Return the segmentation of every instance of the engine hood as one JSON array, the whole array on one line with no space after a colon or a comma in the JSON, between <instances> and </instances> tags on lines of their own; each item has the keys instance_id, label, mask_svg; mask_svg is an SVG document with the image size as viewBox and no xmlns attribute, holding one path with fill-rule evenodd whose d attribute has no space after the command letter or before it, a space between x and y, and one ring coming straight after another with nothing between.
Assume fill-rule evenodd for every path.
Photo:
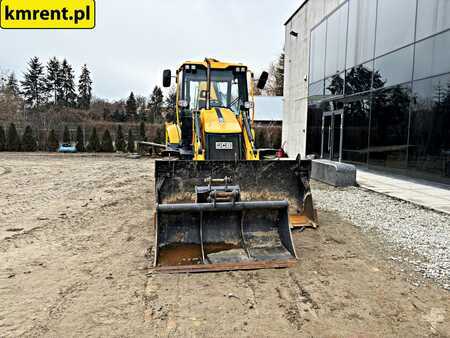
<instances>
[{"instance_id":1,"label":"engine hood","mask_svg":"<svg viewBox=\"0 0 450 338\"><path fill-rule=\"evenodd\" d=\"M242 129L237 117L235 113L231 110L227 108L214 108L208 109L203 109L200 116L205 133L222 133L232 134L241 133Z\"/></svg>"}]
</instances>

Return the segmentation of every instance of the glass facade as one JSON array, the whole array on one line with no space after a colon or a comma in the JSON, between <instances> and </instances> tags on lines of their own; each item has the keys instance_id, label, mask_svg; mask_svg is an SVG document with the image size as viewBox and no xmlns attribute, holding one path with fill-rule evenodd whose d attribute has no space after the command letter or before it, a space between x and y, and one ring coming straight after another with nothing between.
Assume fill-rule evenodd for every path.
<instances>
[{"instance_id":1,"label":"glass facade","mask_svg":"<svg viewBox=\"0 0 450 338\"><path fill-rule=\"evenodd\" d=\"M450 0L347 0L315 27L311 31L308 121L307 138L307 153L325 157L340 147L343 161L438 181L450 184ZM343 110L342 138L338 133L334 139L339 141L338 147L323 142L322 131L328 127L322 118L325 112ZM334 121L335 126L341 122Z\"/></svg>"}]
</instances>

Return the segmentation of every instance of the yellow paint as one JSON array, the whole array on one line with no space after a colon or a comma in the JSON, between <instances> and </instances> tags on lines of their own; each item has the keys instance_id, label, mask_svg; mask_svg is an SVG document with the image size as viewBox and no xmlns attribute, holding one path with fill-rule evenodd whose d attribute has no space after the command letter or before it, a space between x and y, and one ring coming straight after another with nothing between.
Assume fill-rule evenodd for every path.
<instances>
[{"instance_id":1,"label":"yellow paint","mask_svg":"<svg viewBox=\"0 0 450 338\"><path fill-rule=\"evenodd\" d=\"M232 134L241 133L242 130L240 125L234 112L229 109L225 108L212 108L209 110L205 109L201 111L201 116L200 116L203 132L207 133ZM217 113L216 109L220 110L223 117L220 121Z\"/></svg>"},{"instance_id":2,"label":"yellow paint","mask_svg":"<svg viewBox=\"0 0 450 338\"><path fill-rule=\"evenodd\" d=\"M1 0L0 13L0 27L6 29L91 29L95 27L95 0Z\"/></svg>"},{"instance_id":3,"label":"yellow paint","mask_svg":"<svg viewBox=\"0 0 450 338\"><path fill-rule=\"evenodd\" d=\"M223 62L212 59L209 59L211 65L211 69L226 69L230 67L244 67L246 66L241 63L235 63ZM206 61L185 61L180 68L181 71L184 67L184 65L199 65L204 67L207 68L208 66Z\"/></svg>"},{"instance_id":4,"label":"yellow paint","mask_svg":"<svg viewBox=\"0 0 450 338\"><path fill-rule=\"evenodd\" d=\"M243 118L242 113L237 115L231 110L227 108L219 108L223 118L220 121L215 107L208 109L201 109L200 113L201 135L199 139L195 130L195 122L192 123L193 127L192 133L194 156L194 160L199 161L205 160L206 153L205 144L205 137L206 133L213 134L241 134L243 140L244 160L260 160L259 152L255 150L254 142L249 141L251 137L254 141L254 131L251 125L252 137L248 135L243 123ZM181 96L181 71L183 71L185 65L196 65L205 69L209 66L206 61L186 61L179 69L176 74L177 82L176 86L177 90L177 103ZM247 67L240 63L231 63L208 59L212 69L226 69L232 67ZM177 124L166 125L166 134L169 135L169 128L178 131L180 137L180 108L177 104L176 110L177 116ZM250 100L254 101L253 74L247 71L247 78ZM217 94L213 85L210 90L211 101L217 100ZM206 90L207 83L202 81L199 85L199 95ZM250 112L251 118L250 124L253 125L254 109L254 105ZM197 102L207 99L199 96Z\"/></svg>"},{"instance_id":5,"label":"yellow paint","mask_svg":"<svg viewBox=\"0 0 450 338\"><path fill-rule=\"evenodd\" d=\"M179 144L181 140L181 131L179 125L172 123L166 123L166 144Z\"/></svg>"}]
</instances>

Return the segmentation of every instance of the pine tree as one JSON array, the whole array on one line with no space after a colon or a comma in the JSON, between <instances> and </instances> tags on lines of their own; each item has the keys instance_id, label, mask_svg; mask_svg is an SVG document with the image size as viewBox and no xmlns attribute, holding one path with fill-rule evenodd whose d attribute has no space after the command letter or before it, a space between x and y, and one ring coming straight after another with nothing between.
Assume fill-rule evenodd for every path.
<instances>
[{"instance_id":1,"label":"pine tree","mask_svg":"<svg viewBox=\"0 0 450 338\"><path fill-rule=\"evenodd\" d=\"M15 76L15 73L13 72L8 76L4 91L7 95L18 96L20 93L18 82Z\"/></svg>"},{"instance_id":2,"label":"pine tree","mask_svg":"<svg viewBox=\"0 0 450 338\"><path fill-rule=\"evenodd\" d=\"M112 141L111 134L110 136L109 130L106 129L103 135L102 140L101 148L102 152L106 152L109 153L114 152L114 147Z\"/></svg>"},{"instance_id":3,"label":"pine tree","mask_svg":"<svg viewBox=\"0 0 450 338\"><path fill-rule=\"evenodd\" d=\"M284 84L284 69L285 55L283 52L279 57L277 61L271 66L271 80L269 86L268 92L270 95L277 96L283 96Z\"/></svg>"},{"instance_id":4,"label":"pine tree","mask_svg":"<svg viewBox=\"0 0 450 338\"><path fill-rule=\"evenodd\" d=\"M14 122L9 125L7 137L6 150L11 151L20 151L20 139L16 128Z\"/></svg>"},{"instance_id":5,"label":"pine tree","mask_svg":"<svg viewBox=\"0 0 450 338\"><path fill-rule=\"evenodd\" d=\"M65 144L69 144L71 143L71 139L70 132L67 126L65 126L63 133L63 143Z\"/></svg>"},{"instance_id":6,"label":"pine tree","mask_svg":"<svg viewBox=\"0 0 450 338\"><path fill-rule=\"evenodd\" d=\"M78 90L79 94L78 99L78 107L82 109L87 110L91 107L90 106L92 95L92 81L90 77L90 72L85 64L82 68L81 74L79 79Z\"/></svg>"},{"instance_id":7,"label":"pine tree","mask_svg":"<svg viewBox=\"0 0 450 338\"><path fill-rule=\"evenodd\" d=\"M119 125L117 130L115 146L117 151L124 152L126 147L124 134L123 133L121 125Z\"/></svg>"},{"instance_id":8,"label":"pine tree","mask_svg":"<svg viewBox=\"0 0 450 338\"><path fill-rule=\"evenodd\" d=\"M55 105L59 103L64 99L64 95L62 87L62 73L60 64L56 57L52 57L47 64L47 73L46 78L47 90L50 95L50 99L53 103Z\"/></svg>"},{"instance_id":9,"label":"pine tree","mask_svg":"<svg viewBox=\"0 0 450 338\"><path fill-rule=\"evenodd\" d=\"M150 110L150 114L149 119L151 123L158 123L162 121L161 110L164 98L161 88L157 86L155 86L149 100L149 104L148 107Z\"/></svg>"},{"instance_id":10,"label":"pine tree","mask_svg":"<svg viewBox=\"0 0 450 338\"><path fill-rule=\"evenodd\" d=\"M166 96L165 103L167 110L166 120L169 122L174 122L176 118L176 91L176 87L172 86L169 91L168 95Z\"/></svg>"},{"instance_id":11,"label":"pine tree","mask_svg":"<svg viewBox=\"0 0 450 338\"><path fill-rule=\"evenodd\" d=\"M126 112L129 119L134 119L135 115L136 117L137 109L137 105L135 97L133 92L131 92L129 97L126 102Z\"/></svg>"},{"instance_id":12,"label":"pine tree","mask_svg":"<svg viewBox=\"0 0 450 338\"><path fill-rule=\"evenodd\" d=\"M76 140L77 140L76 144L76 148L78 152L84 152L85 150L84 141L84 137L82 129L79 125L77 128Z\"/></svg>"},{"instance_id":13,"label":"pine tree","mask_svg":"<svg viewBox=\"0 0 450 338\"><path fill-rule=\"evenodd\" d=\"M135 152L135 148L134 137L131 129L128 130L128 135L127 150L129 153L133 153Z\"/></svg>"},{"instance_id":14,"label":"pine tree","mask_svg":"<svg viewBox=\"0 0 450 338\"><path fill-rule=\"evenodd\" d=\"M21 151L32 152L37 150L37 145L35 137L33 135L32 127L28 126L25 129L22 139L22 143L21 147Z\"/></svg>"},{"instance_id":15,"label":"pine tree","mask_svg":"<svg viewBox=\"0 0 450 338\"><path fill-rule=\"evenodd\" d=\"M141 121L139 130L140 134L140 141L142 141L146 142L147 140L145 124L146 123L142 122Z\"/></svg>"},{"instance_id":16,"label":"pine tree","mask_svg":"<svg viewBox=\"0 0 450 338\"><path fill-rule=\"evenodd\" d=\"M4 129L2 125L0 125L0 151L5 151L6 149L6 137Z\"/></svg>"},{"instance_id":17,"label":"pine tree","mask_svg":"<svg viewBox=\"0 0 450 338\"><path fill-rule=\"evenodd\" d=\"M62 63L60 68L62 83L62 87L63 99L62 99L64 106L69 107L76 107L76 102L77 96L75 90L74 77L73 70L70 64L69 64L65 58Z\"/></svg>"},{"instance_id":18,"label":"pine tree","mask_svg":"<svg viewBox=\"0 0 450 338\"><path fill-rule=\"evenodd\" d=\"M59 147L59 142L58 138L54 129L51 129L48 136L48 151L53 152L57 151L57 150Z\"/></svg>"},{"instance_id":19,"label":"pine tree","mask_svg":"<svg viewBox=\"0 0 450 338\"><path fill-rule=\"evenodd\" d=\"M89 142L86 148L87 151L90 152L100 152L101 150L101 145L98 138L96 129L95 126L92 130L89 140Z\"/></svg>"},{"instance_id":20,"label":"pine tree","mask_svg":"<svg viewBox=\"0 0 450 338\"><path fill-rule=\"evenodd\" d=\"M21 82L23 90L23 94L26 102L30 107L35 108L39 108L46 103L48 94L47 90L47 86L45 78L42 64L40 62L38 57L33 57L28 63L28 69L24 76L24 80Z\"/></svg>"}]
</instances>

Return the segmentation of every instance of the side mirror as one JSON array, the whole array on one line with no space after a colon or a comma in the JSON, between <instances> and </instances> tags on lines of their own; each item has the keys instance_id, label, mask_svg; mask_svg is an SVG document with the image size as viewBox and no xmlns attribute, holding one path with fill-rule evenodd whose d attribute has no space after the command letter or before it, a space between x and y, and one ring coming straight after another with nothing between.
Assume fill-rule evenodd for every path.
<instances>
[{"instance_id":1,"label":"side mirror","mask_svg":"<svg viewBox=\"0 0 450 338\"><path fill-rule=\"evenodd\" d=\"M163 73L163 87L167 87L166 88L171 86L171 70L164 70Z\"/></svg>"},{"instance_id":2,"label":"side mirror","mask_svg":"<svg viewBox=\"0 0 450 338\"><path fill-rule=\"evenodd\" d=\"M264 71L263 71L259 79L257 84L257 88L261 90L264 89L265 86L267 82L269 76L268 72Z\"/></svg>"}]
</instances>

